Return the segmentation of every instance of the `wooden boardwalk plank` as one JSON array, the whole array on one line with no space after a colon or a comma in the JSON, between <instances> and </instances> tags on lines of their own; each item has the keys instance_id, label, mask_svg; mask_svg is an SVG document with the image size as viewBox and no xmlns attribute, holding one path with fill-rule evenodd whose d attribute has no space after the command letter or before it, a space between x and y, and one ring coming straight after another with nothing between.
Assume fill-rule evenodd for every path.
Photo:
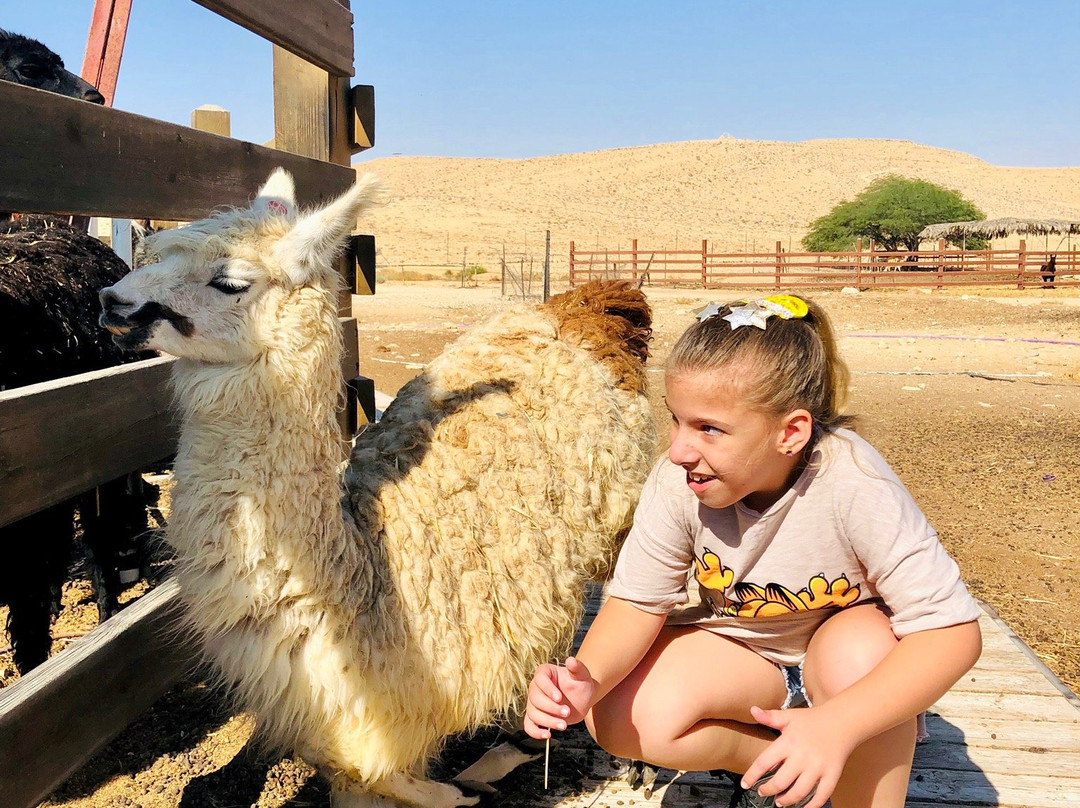
<instances>
[{"instance_id":1,"label":"wooden boardwalk plank","mask_svg":"<svg viewBox=\"0 0 1080 808\"><path fill-rule=\"evenodd\" d=\"M979 662L928 713L930 740L917 748L908 795L907 808L943 808L947 806L990 806L1038 808L1073 808L1080 805L1080 700L1059 681L987 606L980 621L985 647ZM659 806L666 808L702 808L726 805L731 793L730 782L703 772L661 772L650 797L628 786L622 775L625 763L599 750L585 732L576 726L562 736L563 742L551 755L552 790L544 793L541 781L536 784L535 808L617 808ZM578 642L598 609L601 596L597 590L590 599ZM561 776L562 771L579 774L579 778Z\"/></svg>"}]
</instances>

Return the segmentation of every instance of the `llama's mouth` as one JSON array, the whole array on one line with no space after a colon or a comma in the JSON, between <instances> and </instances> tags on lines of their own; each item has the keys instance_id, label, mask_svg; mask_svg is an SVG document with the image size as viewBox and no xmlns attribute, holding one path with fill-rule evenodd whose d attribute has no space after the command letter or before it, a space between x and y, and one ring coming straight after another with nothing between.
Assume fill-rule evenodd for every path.
<instances>
[{"instance_id":1,"label":"llama's mouth","mask_svg":"<svg viewBox=\"0 0 1080 808\"><path fill-rule=\"evenodd\" d=\"M127 351L135 351L142 350L148 344L153 325L153 324L143 326L105 326L112 335L112 341L118 347Z\"/></svg>"},{"instance_id":2,"label":"llama's mouth","mask_svg":"<svg viewBox=\"0 0 1080 808\"><path fill-rule=\"evenodd\" d=\"M194 332L194 325L192 321L166 306L153 302L147 302L132 313L120 315L114 307L107 305L99 317L99 324L111 334L114 344L125 350L137 350L143 348L150 339L151 333L159 323L168 322L184 337L190 337Z\"/></svg>"},{"instance_id":3,"label":"llama's mouth","mask_svg":"<svg viewBox=\"0 0 1080 808\"><path fill-rule=\"evenodd\" d=\"M118 347L124 350L133 351L142 349L149 339L151 331L156 320L149 323L134 323L127 319L106 313L102 313L99 317L99 324L111 334L112 342Z\"/></svg>"}]
</instances>

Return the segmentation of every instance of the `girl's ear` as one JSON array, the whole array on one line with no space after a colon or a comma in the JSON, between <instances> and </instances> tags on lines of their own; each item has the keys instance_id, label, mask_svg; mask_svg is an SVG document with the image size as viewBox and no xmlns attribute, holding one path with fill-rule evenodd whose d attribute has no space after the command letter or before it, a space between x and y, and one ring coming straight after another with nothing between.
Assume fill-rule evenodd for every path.
<instances>
[{"instance_id":1,"label":"girl's ear","mask_svg":"<svg viewBox=\"0 0 1080 808\"><path fill-rule=\"evenodd\" d=\"M806 409L796 409L783 418L781 422L781 432L778 444L778 449L783 455L792 456L799 453L809 442L812 436L813 418Z\"/></svg>"}]
</instances>

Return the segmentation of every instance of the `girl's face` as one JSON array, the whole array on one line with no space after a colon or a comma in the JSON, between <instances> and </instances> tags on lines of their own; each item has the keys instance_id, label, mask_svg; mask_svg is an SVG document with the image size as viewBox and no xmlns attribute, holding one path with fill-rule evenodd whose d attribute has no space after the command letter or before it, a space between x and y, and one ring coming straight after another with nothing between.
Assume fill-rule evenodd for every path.
<instances>
[{"instance_id":1,"label":"girl's face","mask_svg":"<svg viewBox=\"0 0 1080 808\"><path fill-rule=\"evenodd\" d=\"M782 419L768 416L750 407L739 393L740 381L736 368L707 372L679 372L666 378L666 402L672 416L669 460L687 471L686 483L702 503L711 508L725 508L741 500L753 510L762 511L777 500L789 487L798 456L787 456L784 442L787 427Z\"/></svg>"}]
</instances>

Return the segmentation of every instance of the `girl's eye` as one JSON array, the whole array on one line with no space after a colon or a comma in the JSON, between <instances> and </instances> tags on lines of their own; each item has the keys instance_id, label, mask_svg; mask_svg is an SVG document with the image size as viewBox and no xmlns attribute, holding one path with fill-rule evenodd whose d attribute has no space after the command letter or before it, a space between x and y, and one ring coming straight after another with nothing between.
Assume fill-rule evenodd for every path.
<instances>
[{"instance_id":1,"label":"girl's eye","mask_svg":"<svg viewBox=\"0 0 1080 808\"><path fill-rule=\"evenodd\" d=\"M723 434L723 430L718 427L709 424L705 424L701 426L701 430L707 434Z\"/></svg>"},{"instance_id":2,"label":"girl's eye","mask_svg":"<svg viewBox=\"0 0 1080 808\"><path fill-rule=\"evenodd\" d=\"M223 276L216 276L208 282L208 286L226 294L234 295L242 293L248 290L252 285L248 282L243 280L221 275Z\"/></svg>"}]
</instances>

